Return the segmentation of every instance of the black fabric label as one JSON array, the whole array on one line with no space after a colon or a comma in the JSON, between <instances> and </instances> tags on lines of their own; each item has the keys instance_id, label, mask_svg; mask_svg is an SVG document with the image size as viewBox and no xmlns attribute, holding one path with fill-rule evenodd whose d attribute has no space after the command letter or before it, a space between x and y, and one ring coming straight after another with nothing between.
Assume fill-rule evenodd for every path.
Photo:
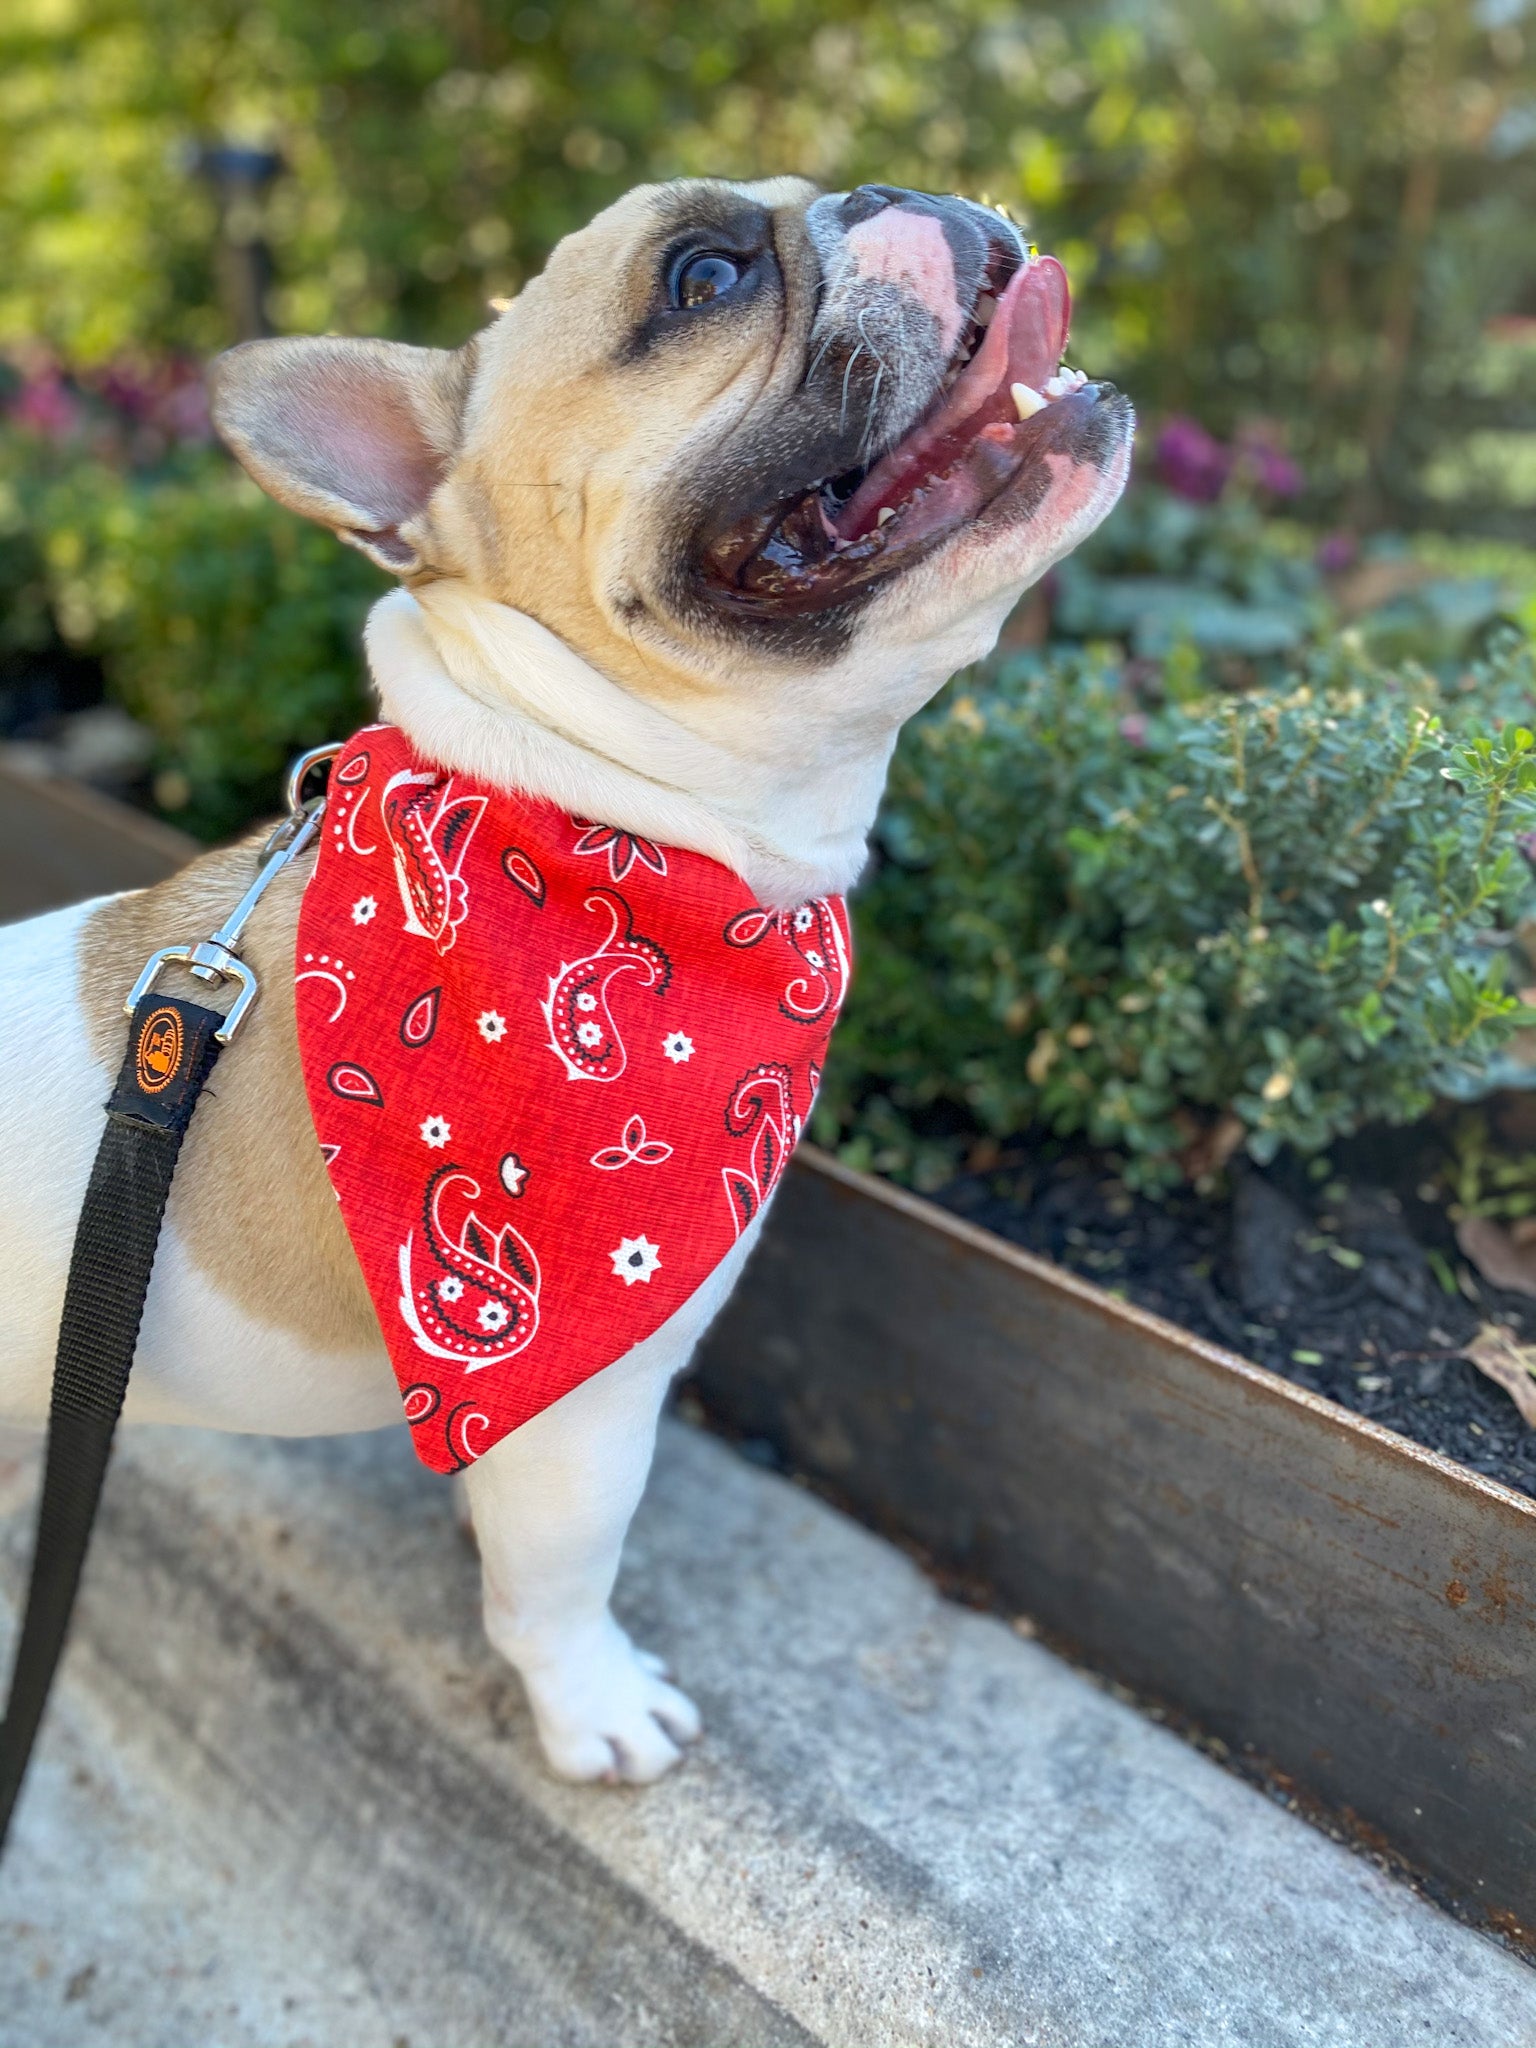
<instances>
[{"instance_id":1,"label":"black fabric label","mask_svg":"<svg viewBox=\"0 0 1536 2048\"><path fill-rule=\"evenodd\" d=\"M181 1134L186 1130L202 1087L221 1048L214 1034L225 1023L222 1014L181 998L151 994L144 997L133 1012L126 1055L106 1111L112 1116L140 1126Z\"/></svg>"}]
</instances>

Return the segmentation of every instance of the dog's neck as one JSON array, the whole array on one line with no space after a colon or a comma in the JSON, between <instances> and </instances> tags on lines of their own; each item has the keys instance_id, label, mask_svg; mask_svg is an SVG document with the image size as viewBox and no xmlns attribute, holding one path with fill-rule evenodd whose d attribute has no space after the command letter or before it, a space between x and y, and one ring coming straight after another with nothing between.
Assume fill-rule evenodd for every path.
<instances>
[{"instance_id":1,"label":"dog's neck","mask_svg":"<svg viewBox=\"0 0 1536 2048\"><path fill-rule=\"evenodd\" d=\"M541 796L578 815L709 856L739 872L765 907L782 908L850 887L861 868L898 725L887 714L875 720L850 718L847 700L827 677L799 692L741 690L730 697L666 709L638 697L592 667L531 617L446 579L389 594L374 607L366 630L367 649L383 713L429 759L505 789Z\"/></svg>"}]
</instances>

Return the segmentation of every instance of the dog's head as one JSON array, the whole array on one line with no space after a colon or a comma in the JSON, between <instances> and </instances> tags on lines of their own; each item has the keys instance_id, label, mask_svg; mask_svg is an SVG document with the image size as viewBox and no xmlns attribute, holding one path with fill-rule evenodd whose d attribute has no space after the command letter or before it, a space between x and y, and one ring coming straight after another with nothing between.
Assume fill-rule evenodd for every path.
<instances>
[{"instance_id":1,"label":"dog's head","mask_svg":"<svg viewBox=\"0 0 1536 2048\"><path fill-rule=\"evenodd\" d=\"M558 246L546 267L482 334L454 353L338 338L248 343L215 365L214 415L222 435L258 481L284 503L331 526L409 584L450 576L533 615L601 670L647 697L747 689L767 672L803 678L873 671L896 648L930 647L928 690L988 645L1016 596L1099 523L1126 479L1134 415L1112 386L1059 375L1070 304L1061 266L1028 250L1005 218L975 203L878 185L826 196L799 179L744 185L698 180L638 188Z\"/></svg>"}]
</instances>

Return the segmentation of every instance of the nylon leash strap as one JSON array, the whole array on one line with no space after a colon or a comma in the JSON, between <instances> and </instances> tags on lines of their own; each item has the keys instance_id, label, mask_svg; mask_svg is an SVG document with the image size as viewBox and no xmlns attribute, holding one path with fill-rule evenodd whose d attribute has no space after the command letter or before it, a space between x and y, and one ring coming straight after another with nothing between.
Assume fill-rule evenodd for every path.
<instances>
[{"instance_id":1,"label":"nylon leash strap","mask_svg":"<svg viewBox=\"0 0 1536 2048\"><path fill-rule=\"evenodd\" d=\"M219 1054L235 1034L258 994L257 979L238 951L244 925L271 881L314 840L325 798L303 801L306 776L338 750L328 746L302 756L289 775L289 815L265 843L257 877L225 924L206 941L162 948L147 963L124 1004L131 1021L127 1051L111 1097L75 1236L58 1337L32 1567L0 1738L0 1853L4 1844L69 1628L116 1429L125 1399L165 1209L185 1132ZM239 985L227 1013L154 990L155 980L169 962L181 962L200 980Z\"/></svg>"}]
</instances>

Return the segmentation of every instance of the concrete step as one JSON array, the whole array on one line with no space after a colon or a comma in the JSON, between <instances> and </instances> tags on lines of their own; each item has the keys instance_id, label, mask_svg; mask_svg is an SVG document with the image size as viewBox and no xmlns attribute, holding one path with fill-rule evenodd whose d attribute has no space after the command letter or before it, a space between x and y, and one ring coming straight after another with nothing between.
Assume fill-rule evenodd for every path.
<instances>
[{"instance_id":1,"label":"concrete step","mask_svg":"<svg viewBox=\"0 0 1536 2048\"><path fill-rule=\"evenodd\" d=\"M756 2048L823 2041L845 2048L1293 2048L1517 2048L1536 2043L1536 1973L1292 1817L1002 1624L945 1603L905 1558L796 1487L750 1466L719 1442L672 1422L633 1538L619 1604L639 1639L666 1652L707 1714L707 1736L681 1773L644 1792L571 1789L544 1774L518 1687L480 1637L474 1562L453 1528L446 1486L418 1466L402 1433L308 1445L144 1431L126 1438L114 1472L76 1639L0 1884L0 2041L7 2048L247 2048L641 2048ZM0 1585L14 1602L30 1533L16 1486L0 1524Z\"/></svg>"}]
</instances>

